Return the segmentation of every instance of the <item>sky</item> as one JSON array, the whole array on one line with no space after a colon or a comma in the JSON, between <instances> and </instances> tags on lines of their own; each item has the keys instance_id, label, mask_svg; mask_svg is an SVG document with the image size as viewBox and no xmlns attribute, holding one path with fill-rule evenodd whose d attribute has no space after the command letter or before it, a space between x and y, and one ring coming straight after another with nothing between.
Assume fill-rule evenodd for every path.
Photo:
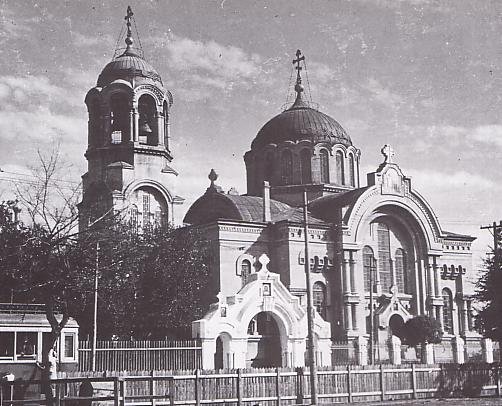
<instances>
[{"instance_id":1,"label":"sky","mask_svg":"<svg viewBox=\"0 0 502 406\"><path fill-rule=\"evenodd\" d=\"M37 162L37 150L50 151L56 144L71 167L63 179L77 182L86 170L87 118L84 97L114 53L128 3L132 6L139 36L146 60L155 67L174 96L171 127L172 166L180 173L176 193L186 199L185 209L206 190L211 167L219 174L218 183L226 190L232 187L246 194L244 155L260 128L292 98L292 59L299 48L306 57L310 95L321 111L338 120L361 151L361 183L365 186L367 172L374 171L383 159L379 151L384 144L392 144L396 161L411 179L413 187L429 201L445 230L478 236L474 249L475 263L486 253L492 236L478 228L501 218L502 185L500 181L502 151L502 2L495 0L316 0L284 0L270 1L226 0L62 1L0 0L0 169L0 200L7 198L13 186L8 173L27 173Z\"/></svg>"}]
</instances>

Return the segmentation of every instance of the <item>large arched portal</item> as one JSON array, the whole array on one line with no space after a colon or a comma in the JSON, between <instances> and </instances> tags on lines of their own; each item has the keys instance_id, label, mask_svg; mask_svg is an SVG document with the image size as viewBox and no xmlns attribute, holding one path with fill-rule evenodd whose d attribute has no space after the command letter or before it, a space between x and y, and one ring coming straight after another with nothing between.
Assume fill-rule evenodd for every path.
<instances>
[{"instance_id":1,"label":"large arched portal","mask_svg":"<svg viewBox=\"0 0 502 406\"><path fill-rule=\"evenodd\" d=\"M246 360L246 367L260 368L269 367L278 367L282 366L281 353L282 355L280 331L276 321L270 312L260 312L249 322L248 329L248 336Z\"/></svg>"}]
</instances>

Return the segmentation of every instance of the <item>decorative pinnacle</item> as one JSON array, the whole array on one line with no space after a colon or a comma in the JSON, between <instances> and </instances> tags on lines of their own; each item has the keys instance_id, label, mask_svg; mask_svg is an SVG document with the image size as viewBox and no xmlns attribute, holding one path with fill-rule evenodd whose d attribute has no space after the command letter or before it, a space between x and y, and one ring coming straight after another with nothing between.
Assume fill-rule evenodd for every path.
<instances>
[{"instance_id":1,"label":"decorative pinnacle","mask_svg":"<svg viewBox=\"0 0 502 406\"><path fill-rule=\"evenodd\" d=\"M393 158L395 154L395 153L391 145L390 144L386 144L382 147L381 152L385 158L384 164L385 163L393 163Z\"/></svg>"},{"instance_id":2,"label":"decorative pinnacle","mask_svg":"<svg viewBox=\"0 0 502 406\"><path fill-rule=\"evenodd\" d=\"M218 179L218 175L213 168L210 172L208 176L208 177L211 182L211 187L214 187L214 184L217 179Z\"/></svg>"},{"instance_id":3,"label":"decorative pinnacle","mask_svg":"<svg viewBox=\"0 0 502 406\"><path fill-rule=\"evenodd\" d=\"M134 14L130 5L127 8L127 13L125 17L127 28L127 35L125 40L126 46L127 44L126 52L132 51L131 50L133 42L131 26L131 18L132 18Z\"/></svg>"},{"instance_id":4,"label":"decorative pinnacle","mask_svg":"<svg viewBox=\"0 0 502 406\"><path fill-rule=\"evenodd\" d=\"M296 58L292 62L294 66L296 64L295 68L297 71L297 75L295 87L295 91L299 94L299 93L303 92L304 88L303 87L300 73L303 68L300 65L301 61L305 61L305 56L302 55L300 50L298 49L296 52Z\"/></svg>"}]
</instances>

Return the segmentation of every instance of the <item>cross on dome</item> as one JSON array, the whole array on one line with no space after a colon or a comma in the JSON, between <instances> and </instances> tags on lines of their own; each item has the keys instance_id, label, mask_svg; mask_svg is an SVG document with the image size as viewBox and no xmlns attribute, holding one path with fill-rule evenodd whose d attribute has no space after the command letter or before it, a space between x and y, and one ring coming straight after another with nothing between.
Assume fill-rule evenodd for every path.
<instances>
[{"instance_id":1,"label":"cross on dome","mask_svg":"<svg viewBox=\"0 0 502 406\"><path fill-rule=\"evenodd\" d=\"M134 14L130 5L127 8L127 13L124 19L126 20L127 31L127 35L125 40L126 46L127 44L126 53L131 51L132 45L133 43L131 25L131 20Z\"/></svg>"},{"instance_id":2,"label":"cross on dome","mask_svg":"<svg viewBox=\"0 0 502 406\"><path fill-rule=\"evenodd\" d=\"M395 154L394 150L390 144L386 144L382 147L381 152L385 159L384 163L393 163L393 158Z\"/></svg>"},{"instance_id":3,"label":"cross on dome","mask_svg":"<svg viewBox=\"0 0 502 406\"><path fill-rule=\"evenodd\" d=\"M296 64L295 68L297 71L297 77L296 81L295 90L298 93L303 92L304 89L303 89L301 77L300 73L303 68L300 65L301 61L305 61L305 56L301 54L301 50L298 49L296 52L296 58L292 62L294 66Z\"/></svg>"}]
</instances>

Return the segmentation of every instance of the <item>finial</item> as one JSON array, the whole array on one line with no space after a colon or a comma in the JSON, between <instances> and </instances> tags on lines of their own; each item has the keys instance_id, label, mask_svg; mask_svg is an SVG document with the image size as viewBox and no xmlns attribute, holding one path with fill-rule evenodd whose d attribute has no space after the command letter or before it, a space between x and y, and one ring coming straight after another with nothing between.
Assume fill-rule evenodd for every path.
<instances>
[{"instance_id":1,"label":"finial","mask_svg":"<svg viewBox=\"0 0 502 406\"><path fill-rule=\"evenodd\" d=\"M127 35L125 40L126 46L127 44L126 53L127 53L131 51L133 42L131 26L131 18L132 18L134 14L130 5L127 8L127 13L125 17L127 28Z\"/></svg>"},{"instance_id":2,"label":"finial","mask_svg":"<svg viewBox=\"0 0 502 406\"><path fill-rule=\"evenodd\" d=\"M395 153L391 145L390 144L386 144L382 147L381 152L385 158L384 164L385 163L393 163L393 157L395 154Z\"/></svg>"},{"instance_id":3,"label":"finial","mask_svg":"<svg viewBox=\"0 0 502 406\"><path fill-rule=\"evenodd\" d=\"M218 178L218 174L216 173L214 169L211 169L210 173L209 173L208 177L211 182L211 187L213 187L215 182Z\"/></svg>"},{"instance_id":4,"label":"finial","mask_svg":"<svg viewBox=\"0 0 502 406\"><path fill-rule=\"evenodd\" d=\"M295 68L297 71L297 77L295 86L295 90L298 94L302 92L303 92L304 88L303 87L300 73L303 68L300 65L301 61L305 61L305 56L302 55L300 50L298 49L296 52L296 59L294 59L292 63L295 65L296 64Z\"/></svg>"}]
</instances>

